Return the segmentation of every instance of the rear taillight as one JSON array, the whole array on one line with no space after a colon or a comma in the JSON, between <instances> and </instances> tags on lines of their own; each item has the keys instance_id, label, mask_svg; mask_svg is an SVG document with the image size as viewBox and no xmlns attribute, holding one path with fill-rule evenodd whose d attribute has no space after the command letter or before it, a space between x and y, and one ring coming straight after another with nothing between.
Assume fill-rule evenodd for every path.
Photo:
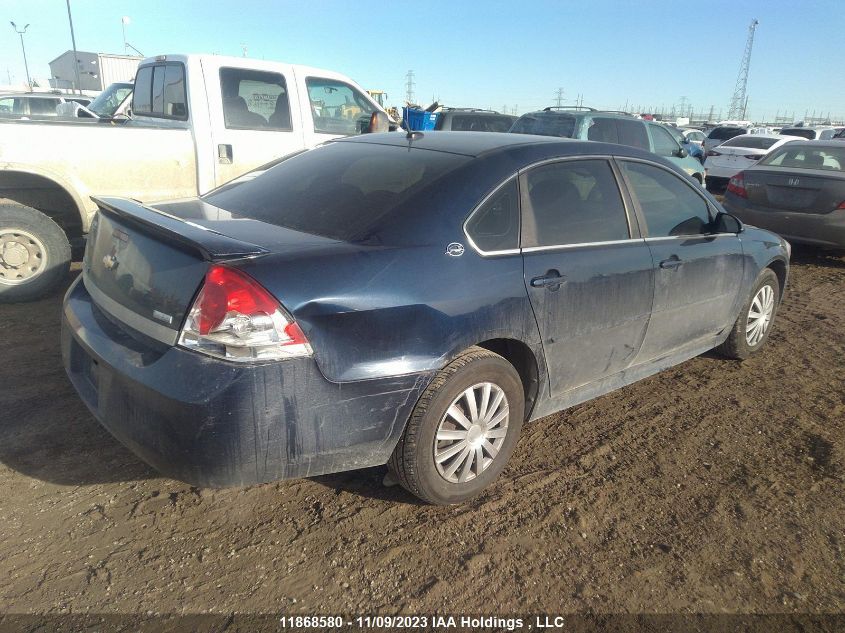
<instances>
[{"instance_id":1,"label":"rear taillight","mask_svg":"<svg viewBox=\"0 0 845 633\"><path fill-rule=\"evenodd\" d=\"M242 271L214 264L207 272L202 287L189 312L179 338L179 345L227 360L246 362L283 359L311 355L311 347L299 326L274 297L256 281Z\"/></svg>"},{"instance_id":2,"label":"rear taillight","mask_svg":"<svg viewBox=\"0 0 845 633\"><path fill-rule=\"evenodd\" d=\"M845 209L845 201L842 201L838 206L837 208L838 210Z\"/></svg>"},{"instance_id":3,"label":"rear taillight","mask_svg":"<svg viewBox=\"0 0 845 633\"><path fill-rule=\"evenodd\" d=\"M743 198L747 198L747 192L745 188L744 177L743 172L740 172L731 178L727 186L727 191L733 193L733 194Z\"/></svg>"},{"instance_id":4,"label":"rear taillight","mask_svg":"<svg viewBox=\"0 0 845 633\"><path fill-rule=\"evenodd\" d=\"M721 156L722 154L714 150L709 150L706 154L706 156Z\"/></svg>"}]
</instances>

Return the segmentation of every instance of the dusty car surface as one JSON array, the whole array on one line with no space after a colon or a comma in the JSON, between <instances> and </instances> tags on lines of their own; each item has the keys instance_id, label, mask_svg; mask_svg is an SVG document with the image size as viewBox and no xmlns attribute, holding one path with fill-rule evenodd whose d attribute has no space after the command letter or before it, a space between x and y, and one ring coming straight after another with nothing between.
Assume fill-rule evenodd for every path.
<instances>
[{"instance_id":1,"label":"dusty car surface","mask_svg":"<svg viewBox=\"0 0 845 633\"><path fill-rule=\"evenodd\" d=\"M514 449L523 423L596 397L716 347L729 357L744 358L763 347L787 280L789 247L778 235L744 226L677 168L654 154L621 145L512 134L376 134L335 142L282 161L253 178L225 186L199 198L147 207L126 199L102 198L80 276L65 297L62 344L66 370L79 394L102 424L144 460L168 475L199 485L230 486L388 464L404 487L431 503L456 503L479 493L499 475Z\"/></svg>"},{"instance_id":2,"label":"dusty car surface","mask_svg":"<svg viewBox=\"0 0 845 633\"><path fill-rule=\"evenodd\" d=\"M798 141L781 146L755 165L735 175L728 184L724 203L726 208L742 220L778 233L792 242L801 243L827 250L845 251L845 145L835 140L823 141Z\"/></svg>"}]
</instances>

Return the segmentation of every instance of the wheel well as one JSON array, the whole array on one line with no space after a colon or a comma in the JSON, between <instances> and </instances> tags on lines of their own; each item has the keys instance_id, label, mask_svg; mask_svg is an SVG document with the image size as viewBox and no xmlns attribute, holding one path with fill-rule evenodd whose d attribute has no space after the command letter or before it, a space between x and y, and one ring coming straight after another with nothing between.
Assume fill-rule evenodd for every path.
<instances>
[{"instance_id":1,"label":"wheel well","mask_svg":"<svg viewBox=\"0 0 845 633\"><path fill-rule=\"evenodd\" d=\"M42 176L21 172L5 171L0 173L0 201L9 200L38 210L53 219L64 231L70 240L83 236L83 225L80 210L71 195L62 187L48 178Z\"/></svg>"},{"instance_id":2,"label":"wheel well","mask_svg":"<svg viewBox=\"0 0 845 633\"><path fill-rule=\"evenodd\" d=\"M778 279L780 288L780 298L782 298L785 290L787 271L786 264L780 260L774 260L766 266L775 273Z\"/></svg>"},{"instance_id":3,"label":"wheel well","mask_svg":"<svg viewBox=\"0 0 845 633\"><path fill-rule=\"evenodd\" d=\"M526 344L514 339L491 339L478 344L478 346L489 350L503 357L514 366L520 376L523 385L525 398L525 420L529 418L536 402L539 388L539 375L537 361L533 352Z\"/></svg>"}]
</instances>

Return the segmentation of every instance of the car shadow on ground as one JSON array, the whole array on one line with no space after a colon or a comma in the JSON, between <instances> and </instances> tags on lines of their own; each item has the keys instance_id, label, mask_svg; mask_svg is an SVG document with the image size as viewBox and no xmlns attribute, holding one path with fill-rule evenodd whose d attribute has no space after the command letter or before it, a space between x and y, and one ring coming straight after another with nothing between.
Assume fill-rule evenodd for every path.
<instances>
[{"instance_id":1,"label":"car shadow on ground","mask_svg":"<svg viewBox=\"0 0 845 633\"><path fill-rule=\"evenodd\" d=\"M76 271L61 290L42 300L25 303L0 305L0 356L3 360L2 385L0 392L0 462L21 474L47 482L62 485L80 485L135 480L156 477L156 473L115 440L94 418L76 394L65 374L61 360L60 333L61 302L64 292L76 275Z\"/></svg>"}]
</instances>

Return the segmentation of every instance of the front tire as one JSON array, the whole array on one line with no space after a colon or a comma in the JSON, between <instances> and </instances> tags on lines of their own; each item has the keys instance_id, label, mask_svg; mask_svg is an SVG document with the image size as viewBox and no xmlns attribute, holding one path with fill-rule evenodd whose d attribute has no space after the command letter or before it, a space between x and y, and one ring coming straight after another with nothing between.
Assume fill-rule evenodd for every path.
<instances>
[{"instance_id":1,"label":"front tire","mask_svg":"<svg viewBox=\"0 0 845 633\"><path fill-rule=\"evenodd\" d=\"M743 360L760 350L767 341L778 306L780 295L780 285L777 275L770 269L766 268L759 275L751 293L725 342L716 349L723 355L731 359Z\"/></svg>"},{"instance_id":2,"label":"front tire","mask_svg":"<svg viewBox=\"0 0 845 633\"><path fill-rule=\"evenodd\" d=\"M524 416L524 395L522 382L514 367L502 357L486 349L473 347L458 357L438 373L420 398L392 455L388 466L401 485L414 495L430 503L442 505L460 503L476 495L493 482L505 467L517 443Z\"/></svg>"},{"instance_id":3,"label":"front tire","mask_svg":"<svg viewBox=\"0 0 845 633\"><path fill-rule=\"evenodd\" d=\"M69 270L71 254L70 244L63 230L49 217L35 209L14 203L0 204L0 302L13 302L33 300L45 296L54 290L66 277Z\"/></svg>"}]
</instances>

